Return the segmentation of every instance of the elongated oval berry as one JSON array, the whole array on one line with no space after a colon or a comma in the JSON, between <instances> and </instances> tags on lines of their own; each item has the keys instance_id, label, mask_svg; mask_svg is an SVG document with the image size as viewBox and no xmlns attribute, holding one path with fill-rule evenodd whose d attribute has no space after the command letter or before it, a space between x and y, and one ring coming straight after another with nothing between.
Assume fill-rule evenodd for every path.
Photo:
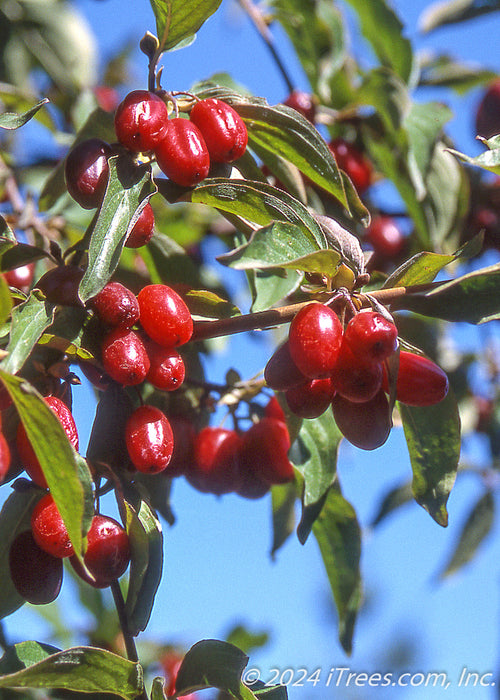
<instances>
[{"instance_id":1,"label":"elongated oval berry","mask_svg":"<svg viewBox=\"0 0 500 700\"><path fill-rule=\"evenodd\" d=\"M238 452L241 442L241 437L233 430L217 427L206 426L196 436L194 442L194 462L186 474L189 481L194 487L201 491L221 495L235 490L239 487Z\"/></svg>"},{"instance_id":2,"label":"elongated oval berry","mask_svg":"<svg viewBox=\"0 0 500 700\"><path fill-rule=\"evenodd\" d=\"M378 392L382 385L382 378L383 372L381 362L377 363L372 361L368 362L364 361L354 354L347 343L345 341L341 347L337 362L331 374L332 382L336 391L344 397L353 402L358 403L371 400Z\"/></svg>"},{"instance_id":3,"label":"elongated oval berry","mask_svg":"<svg viewBox=\"0 0 500 700\"><path fill-rule=\"evenodd\" d=\"M139 306L137 299L134 293L119 282L114 281L106 284L102 290L95 296L88 300L87 304L94 312L104 324L114 327L123 328L129 328L135 324L139 319L140 315Z\"/></svg>"},{"instance_id":4,"label":"elongated oval berry","mask_svg":"<svg viewBox=\"0 0 500 700\"><path fill-rule=\"evenodd\" d=\"M65 558L74 554L74 550L69 537L68 532L51 494L47 494L42 497L33 510L31 517L31 525L33 537L38 546L46 552L57 558Z\"/></svg>"},{"instance_id":5,"label":"elongated oval berry","mask_svg":"<svg viewBox=\"0 0 500 700\"><path fill-rule=\"evenodd\" d=\"M345 329L344 339L354 354L367 362L381 362L396 350L398 341L398 332L395 325L381 314L373 311L365 311L357 314L350 320Z\"/></svg>"},{"instance_id":6,"label":"elongated oval berry","mask_svg":"<svg viewBox=\"0 0 500 700\"><path fill-rule=\"evenodd\" d=\"M302 418L311 419L318 417L324 413L330 405L335 393L335 387L330 377L319 379L313 379L307 380L302 384L296 386L289 389L285 392L285 399L290 410L296 415Z\"/></svg>"},{"instance_id":7,"label":"elongated oval berry","mask_svg":"<svg viewBox=\"0 0 500 700\"><path fill-rule=\"evenodd\" d=\"M187 187L191 187L197 184L207 177L210 166L210 158L206 144L198 127L188 119L178 117L170 120L169 130L166 138L161 141L155 149L155 154L158 165L165 175L176 184Z\"/></svg>"},{"instance_id":8,"label":"elongated oval berry","mask_svg":"<svg viewBox=\"0 0 500 700\"><path fill-rule=\"evenodd\" d=\"M20 596L30 603L37 605L49 603L56 599L60 591L63 575L63 564L61 559L54 557L43 550L37 545L30 530L26 530L20 533L12 542L9 552L9 564L11 580Z\"/></svg>"},{"instance_id":9,"label":"elongated oval berry","mask_svg":"<svg viewBox=\"0 0 500 700\"><path fill-rule=\"evenodd\" d=\"M257 479L268 484L278 484L294 480L294 469L288 457L288 451L290 447L290 439L287 427L285 423L274 418L263 417L259 422L254 424L243 434L239 454L239 464L242 472L253 472Z\"/></svg>"},{"instance_id":10,"label":"elongated oval berry","mask_svg":"<svg viewBox=\"0 0 500 700\"><path fill-rule=\"evenodd\" d=\"M89 578L75 556L69 558L70 563L81 578L97 588L105 588L124 573L128 566L130 559L130 545L128 535L122 526L113 518L99 514L94 516L87 537L87 549L83 560L89 572L93 575L95 580Z\"/></svg>"},{"instance_id":11,"label":"elongated oval berry","mask_svg":"<svg viewBox=\"0 0 500 700\"><path fill-rule=\"evenodd\" d=\"M181 386L185 378L185 367L183 359L179 352L174 348L167 348L150 340L145 344L150 362L150 367L146 379L156 388L165 391L174 391Z\"/></svg>"},{"instance_id":12,"label":"elongated oval berry","mask_svg":"<svg viewBox=\"0 0 500 700\"><path fill-rule=\"evenodd\" d=\"M143 405L136 409L127 420L125 428L125 440L128 453L133 464L138 471L148 473L157 473L167 468L172 456L174 443L172 430L169 421L163 412L155 406Z\"/></svg>"},{"instance_id":13,"label":"elongated oval berry","mask_svg":"<svg viewBox=\"0 0 500 700\"><path fill-rule=\"evenodd\" d=\"M200 129L206 144L212 162L219 163L230 163L241 157L245 152L248 140L248 134L245 124L239 114L229 105L223 101L215 98L208 98L195 103L190 113L190 120Z\"/></svg>"},{"instance_id":14,"label":"elongated oval berry","mask_svg":"<svg viewBox=\"0 0 500 700\"><path fill-rule=\"evenodd\" d=\"M154 284L143 287L137 297L140 309L141 325L148 336L157 343L165 347L173 348L184 344L190 340L193 330L193 322L188 307L180 296L168 286L160 284Z\"/></svg>"},{"instance_id":15,"label":"elongated oval berry","mask_svg":"<svg viewBox=\"0 0 500 700\"><path fill-rule=\"evenodd\" d=\"M371 400L361 403L357 403L350 401L337 393L332 402L333 415L338 428L347 440L355 446L365 450L374 450L385 443L390 433L392 422L388 400L383 390L380 390Z\"/></svg>"},{"instance_id":16,"label":"elongated oval berry","mask_svg":"<svg viewBox=\"0 0 500 700\"><path fill-rule=\"evenodd\" d=\"M396 385L396 399L402 403L413 406L429 406L438 403L448 394L449 384L447 375L438 365L428 358L411 352L401 351L399 357L399 367ZM389 392L387 373L384 367L382 387L385 391Z\"/></svg>"},{"instance_id":17,"label":"elongated oval berry","mask_svg":"<svg viewBox=\"0 0 500 700\"><path fill-rule=\"evenodd\" d=\"M127 248L138 248L147 244L151 239L154 233L154 227L155 219L153 210L151 204L148 202L143 209L124 243Z\"/></svg>"},{"instance_id":18,"label":"elongated oval berry","mask_svg":"<svg viewBox=\"0 0 500 700\"><path fill-rule=\"evenodd\" d=\"M264 377L267 385L275 391L283 391L304 382L307 378L303 372L301 372L291 357L290 350L289 341L287 340L277 348L267 363L264 372Z\"/></svg>"},{"instance_id":19,"label":"elongated oval berry","mask_svg":"<svg viewBox=\"0 0 500 700\"><path fill-rule=\"evenodd\" d=\"M292 360L303 374L310 378L321 378L329 375L336 364L342 341L343 333L342 325L334 311L330 308L318 302L312 302L300 310L291 322L289 332L289 349Z\"/></svg>"},{"instance_id":20,"label":"elongated oval berry","mask_svg":"<svg viewBox=\"0 0 500 700\"><path fill-rule=\"evenodd\" d=\"M139 335L133 331L128 329L116 328L105 336L101 347L103 367L110 377L124 386L131 386L139 384L144 381L149 370L150 363L145 346Z\"/></svg>"},{"instance_id":21,"label":"elongated oval berry","mask_svg":"<svg viewBox=\"0 0 500 700\"><path fill-rule=\"evenodd\" d=\"M86 209L97 208L101 203L106 189L109 173L108 159L114 152L109 144L98 138L91 138L76 145L68 154L65 164L65 178L68 191L74 200L82 207Z\"/></svg>"},{"instance_id":22,"label":"elongated oval berry","mask_svg":"<svg viewBox=\"0 0 500 700\"><path fill-rule=\"evenodd\" d=\"M168 111L166 104L159 96L152 92L145 90L134 90L127 95L117 108L114 121L117 138L120 143L131 151L138 152L153 150L167 135L169 126Z\"/></svg>"}]
</instances>

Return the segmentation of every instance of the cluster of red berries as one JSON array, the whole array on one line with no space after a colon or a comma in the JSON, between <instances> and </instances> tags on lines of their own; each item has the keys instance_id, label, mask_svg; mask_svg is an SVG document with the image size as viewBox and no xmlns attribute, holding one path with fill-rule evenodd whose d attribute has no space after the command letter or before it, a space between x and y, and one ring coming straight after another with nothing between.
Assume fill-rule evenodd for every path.
<instances>
[{"instance_id":1,"label":"cluster of red berries","mask_svg":"<svg viewBox=\"0 0 500 700\"><path fill-rule=\"evenodd\" d=\"M374 449L384 443L390 431L389 380L385 361L398 350L398 332L395 324L380 313L366 310L355 314L344 329L336 313L327 305L313 301L301 309L291 322L287 341L276 350L265 368L265 378L268 385L275 390L283 392L290 411L302 418L315 418L322 414L331 406L337 426L350 442L365 449ZM396 384L396 397L400 402L415 406L427 406L442 401L448 390L447 374L428 358L413 353L399 351L399 367Z\"/></svg>"}]
</instances>

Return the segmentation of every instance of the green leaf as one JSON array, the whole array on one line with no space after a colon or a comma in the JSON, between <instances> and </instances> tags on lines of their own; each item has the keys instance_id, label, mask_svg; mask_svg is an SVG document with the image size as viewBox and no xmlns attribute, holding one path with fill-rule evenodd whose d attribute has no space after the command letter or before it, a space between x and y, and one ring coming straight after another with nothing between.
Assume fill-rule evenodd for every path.
<instances>
[{"instance_id":1,"label":"green leaf","mask_svg":"<svg viewBox=\"0 0 500 700\"><path fill-rule=\"evenodd\" d=\"M49 256L47 252L38 247L16 242L15 246L10 246L8 249L1 253L0 264L0 270L3 272L37 260Z\"/></svg>"},{"instance_id":2,"label":"green leaf","mask_svg":"<svg viewBox=\"0 0 500 700\"><path fill-rule=\"evenodd\" d=\"M28 438L38 459L52 495L66 527L77 556L83 556L85 546L84 537L88 530L94 510L93 505L92 480L85 460L77 454L68 439L63 427L56 416L36 390L23 379L9 375L7 372L0 370L0 379L10 395L25 429Z\"/></svg>"},{"instance_id":3,"label":"green leaf","mask_svg":"<svg viewBox=\"0 0 500 700\"><path fill-rule=\"evenodd\" d=\"M303 274L294 270L281 268L280 270L257 270L252 273L251 283L253 294L252 312L256 312L266 310L280 302L297 290L303 278Z\"/></svg>"},{"instance_id":4,"label":"green leaf","mask_svg":"<svg viewBox=\"0 0 500 700\"><path fill-rule=\"evenodd\" d=\"M273 559L275 554L286 541L293 532L295 527L295 503L297 499L296 487L293 483L272 487L272 494L273 535L273 541L271 551L271 556Z\"/></svg>"},{"instance_id":5,"label":"green leaf","mask_svg":"<svg viewBox=\"0 0 500 700\"><path fill-rule=\"evenodd\" d=\"M31 488L24 491L13 491L5 501L0 512L0 531L2 535L0 539L0 569L3 573L0 585L0 620L9 615L23 605L25 601L17 592L8 574L9 568L9 553L11 544L18 534L31 528L31 513L35 504L40 496L40 489Z\"/></svg>"},{"instance_id":6,"label":"green leaf","mask_svg":"<svg viewBox=\"0 0 500 700\"><path fill-rule=\"evenodd\" d=\"M399 404L402 421L413 473L412 488L415 499L431 516L441 526L446 527L448 522L446 504L455 481L460 452L460 420L457 403L451 389L445 399L436 405L423 407L416 407Z\"/></svg>"},{"instance_id":7,"label":"green leaf","mask_svg":"<svg viewBox=\"0 0 500 700\"><path fill-rule=\"evenodd\" d=\"M12 311L12 319L9 342L6 348L8 355L0 364L1 368L6 372L14 374L20 370L44 331L50 326L53 321L56 306L39 297L36 293L32 293L25 302L15 307Z\"/></svg>"},{"instance_id":8,"label":"green leaf","mask_svg":"<svg viewBox=\"0 0 500 700\"><path fill-rule=\"evenodd\" d=\"M59 652L60 650L54 646L33 641L27 641L19 643L7 648L4 655L0 658L0 675L4 675L18 671L28 667L46 658L52 654Z\"/></svg>"},{"instance_id":9,"label":"green leaf","mask_svg":"<svg viewBox=\"0 0 500 700\"><path fill-rule=\"evenodd\" d=\"M359 568L361 551L361 534L355 511L336 487L331 487L322 510L313 526L313 531L319 546L336 605L338 616L339 640L346 653L351 653L354 627L358 610L361 603L361 581Z\"/></svg>"},{"instance_id":10,"label":"green leaf","mask_svg":"<svg viewBox=\"0 0 500 700\"><path fill-rule=\"evenodd\" d=\"M479 140L489 149L474 158L453 149L448 149L450 153L469 165L479 167L485 170L490 171L496 174L500 174L500 137L496 136L488 140L482 139Z\"/></svg>"},{"instance_id":11,"label":"green leaf","mask_svg":"<svg viewBox=\"0 0 500 700\"><path fill-rule=\"evenodd\" d=\"M419 85L424 86L442 87L454 89L457 93L462 94L475 87L482 86L493 80L497 77L497 73L491 70L481 68L476 65L461 62L454 57L445 54L441 54L436 56L431 56L423 59L420 74Z\"/></svg>"},{"instance_id":12,"label":"green leaf","mask_svg":"<svg viewBox=\"0 0 500 700\"><path fill-rule=\"evenodd\" d=\"M125 502L127 514L126 530L129 536L131 548L131 561L129 583L125 607L130 632L134 637L147 626L153 606L155 597L161 578L163 566L163 541L161 525L155 514L147 503L141 499L136 509L130 503Z\"/></svg>"},{"instance_id":13,"label":"green leaf","mask_svg":"<svg viewBox=\"0 0 500 700\"><path fill-rule=\"evenodd\" d=\"M412 103L411 108L406 116L404 124L407 131L412 154L418 169L424 179L431 165L435 145L442 136L443 128L453 117L453 113L450 108L441 103L433 102L425 103Z\"/></svg>"},{"instance_id":14,"label":"green leaf","mask_svg":"<svg viewBox=\"0 0 500 700\"><path fill-rule=\"evenodd\" d=\"M155 677L153 680L151 690L151 700L166 700L165 684L166 682L164 677Z\"/></svg>"},{"instance_id":15,"label":"green leaf","mask_svg":"<svg viewBox=\"0 0 500 700\"><path fill-rule=\"evenodd\" d=\"M168 279L170 284L180 283L196 287L201 286L199 269L188 255L183 247L163 233L155 230L155 234L148 244L139 250L151 276L153 283L161 283Z\"/></svg>"},{"instance_id":16,"label":"green leaf","mask_svg":"<svg viewBox=\"0 0 500 700\"><path fill-rule=\"evenodd\" d=\"M14 130L20 128L33 118L40 108L50 102L46 97L31 108L22 114L7 112L0 114L0 128L8 130Z\"/></svg>"},{"instance_id":17,"label":"green leaf","mask_svg":"<svg viewBox=\"0 0 500 700\"><path fill-rule=\"evenodd\" d=\"M321 511L326 497L332 485L336 479L336 468L339 444L342 439L342 435L335 424L330 409L321 416L312 420L303 420L295 447L289 456L294 465L303 476L304 480L304 486L302 498L302 515L297 532L300 543L304 543L309 535L313 524Z\"/></svg>"},{"instance_id":18,"label":"green leaf","mask_svg":"<svg viewBox=\"0 0 500 700\"><path fill-rule=\"evenodd\" d=\"M8 283L6 281L2 275L0 278L0 324L4 324L7 320L12 310L13 306L13 302Z\"/></svg>"},{"instance_id":19,"label":"green leaf","mask_svg":"<svg viewBox=\"0 0 500 700\"><path fill-rule=\"evenodd\" d=\"M374 527L377 525L396 509L408 503L413 501L413 493L410 481L405 483L390 490L383 499L373 520L370 526Z\"/></svg>"},{"instance_id":20,"label":"green leaf","mask_svg":"<svg viewBox=\"0 0 500 700\"><path fill-rule=\"evenodd\" d=\"M419 30L426 33L446 25L458 23L478 17L484 14L500 10L500 2L497 0L442 0L425 8L419 20Z\"/></svg>"},{"instance_id":21,"label":"green leaf","mask_svg":"<svg viewBox=\"0 0 500 700\"><path fill-rule=\"evenodd\" d=\"M244 695L241 694L242 687L241 676L248 662L248 656L235 646L229 643L211 639L207 639L199 642L192 646L185 656L178 671L176 683L176 693L182 696L199 689L213 687L233 693L235 698L245 699L254 697L252 693Z\"/></svg>"},{"instance_id":22,"label":"green leaf","mask_svg":"<svg viewBox=\"0 0 500 700\"><path fill-rule=\"evenodd\" d=\"M269 642L270 636L267 632L254 632L241 625L236 625L229 633L226 640L229 643L234 645L247 654L252 650L263 647Z\"/></svg>"},{"instance_id":23,"label":"green leaf","mask_svg":"<svg viewBox=\"0 0 500 700\"><path fill-rule=\"evenodd\" d=\"M136 700L144 689L142 670L140 665L108 651L92 647L76 647L57 652L38 661L21 670L0 677L0 688L46 688L90 692L113 693L127 700Z\"/></svg>"},{"instance_id":24,"label":"green leaf","mask_svg":"<svg viewBox=\"0 0 500 700\"><path fill-rule=\"evenodd\" d=\"M188 39L199 30L202 25L219 7L221 0L198 0L188 3L181 0L150 0L156 20L157 34L160 41L160 50L168 50L174 48L182 41Z\"/></svg>"},{"instance_id":25,"label":"green leaf","mask_svg":"<svg viewBox=\"0 0 500 700\"><path fill-rule=\"evenodd\" d=\"M474 556L480 546L491 531L494 521L494 514L495 504L493 495L491 491L487 491L473 506L463 526L457 543L446 565L440 575L441 578L451 575L468 563Z\"/></svg>"},{"instance_id":26,"label":"green leaf","mask_svg":"<svg viewBox=\"0 0 500 700\"><path fill-rule=\"evenodd\" d=\"M184 299L189 308L192 316L199 316L206 319L217 319L228 318L240 315L240 310L228 300L222 298L214 292L207 290L190 290L184 295Z\"/></svg>"},{"instance_id":27,"label":"green leaf","mask_svg":"<svg viewBox=\"0 0 500 700\"><path fill-rule=\"evenodd\" d=\"M362 84L356 94L356 101L360 104L368 104L375 108L386 125L388 131L397 134L398 140L403 139L403 134L398 132L410 110L411 104L407 87L401 79L391 71L385 68L375 68L365 76Z\"/></svg>"},{"instance_id":28,"label":"green leaf","mask_svg":"<svg viewBox=\"0 0 500 700\"><path fill-rule=\"evenodd\" d=\"M417 292L407 295L401 302L397 302L392 308L402 308L428 316L449 321L460 321L477 324L500 318L500 263L467 274L450 281L437 284L434 288L426 292Z\"/></svg>"},{"instance_id":29,"label":"green leaf","mask_svg":"<svg viewBox=\"0 0 500 700\"><path fill-rule=\"evenodd\" d=\"M119 264L120 255L128 235L154 190L151 181L151 173L149 168L131 167L128 158L113 157L109 158L109 181L103 201L91 235L88 257L88 265L79 287L79 295L83 302L96 295L110 279Z\"/></svg>"}]
</instances>

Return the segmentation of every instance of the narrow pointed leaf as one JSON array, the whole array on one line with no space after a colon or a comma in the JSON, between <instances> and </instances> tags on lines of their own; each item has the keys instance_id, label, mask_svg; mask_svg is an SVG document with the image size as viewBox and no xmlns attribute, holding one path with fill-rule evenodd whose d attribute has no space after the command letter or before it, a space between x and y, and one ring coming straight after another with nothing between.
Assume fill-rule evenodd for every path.
<instances>
[{"instance_id":1,"label":"narrow pointed leaf","mask_svg":"<svg viewBox=\"0 0 500 700\"><path fill-rule=\"evenodd\" d=\"M0 114L0 128L8 130L14 130L23 126L34 117L38 110L50 101L46 98L45 98L32 107L32 108L21 114L6 112Z\"/></svg>"},{"instance_id":2,"label":"narrow pointed leaf","mask_svg":"<svg viewBox=\"0 0 500 700\"><path fill-rule=\"evenodd\" d=\"M484 142L488 148L479 155L475 157L471 157L454 149L449 149L449 152L462 161L470 165L475 166L494 173L498 175L500 174L500 141L499 137L494 137L494 138Z\"/></svg>"},{"instance_id":3,"label":"narrow pointed leaf","mask_svg":"<svg viewBox=\"0 0 500 700\"><path fill-rule=\"evenodd\" d=\"M9 286L2 275L0 278L0 325L4 324L7 320L12 311L13 305L13 300L10 291Z\"/></svg>"},{"instance_id":4,"label":"narrow pointed leaf","mask_svg":"<svg viewBox=\"0 0 500 700\"><path fill-rule=\"evenodd\" d=\"M422 32L430 32L445 25L454 24L469 20L484 14L500 10L500 2L497 0L475 0L442 0L427 6L419 19L419 27Z\"/></svg>"},{"instance_id":5,"label":"narrow pointed leaf","mask_svg":"<svg viewBox=\"0 0 500 700\"><path fill-rule=\"evenodd\" d=\"M221 0L197 0L193 2L187 3L182 0L149 0L156 18L157 33L162 51L174 48L181 42L188 39L197 32L202 25L219 7Z\"/></svg>"},{"instance_id":6,"label":"narrow pointed leaf","mask_svg":"<svg viewBox=\"0 0 500 700\"><path fill-rule=\"evenodd\" d=\"M297 499L296 487L293 483L273 487L272 492L273 537L273 541L271 551L271 557L274 558L275 553L279 550L293 532L295 527L295 503Z\"/></svg>"},{"instance_id":7,"label":"narrow pointed leaf","mask_svg":"<svg viewBox=\"0 0 500 700\"><path fill-rule=\"evenodd\" d=\"M390 490L383 499L371 524L372 528L376 526L390 514L400 507L408 503L413 501L414 496L410 482L407 482Z\"/></svg>"}]
</instances>

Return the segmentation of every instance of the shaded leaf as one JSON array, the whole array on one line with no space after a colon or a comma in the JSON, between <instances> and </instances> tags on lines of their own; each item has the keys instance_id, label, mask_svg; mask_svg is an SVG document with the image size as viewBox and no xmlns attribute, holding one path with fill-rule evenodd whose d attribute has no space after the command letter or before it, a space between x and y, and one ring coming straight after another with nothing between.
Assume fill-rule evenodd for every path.
<instances>
[{"instance_id":1,"label":"shaded leaf","mask_svg":"<svg viewBox=\"0 0 500 700\"><path fill-rule=\"evenodd\" d=\"M283 300L289 295L297 290L303 278L303 274L291 269L285 269L283 268L277 271L273 270L261 270L253 271L251 280L251 284L253 293L253 301L251 309L253 312L264 311L275 305Z\"/></svg>"},{"instance_id":2,"label":"shaded leaf","mask_svg":"<svg viewBox=\"0 0 500 700\"><path fill-rule=\"evenodd\" d=\"M251 650L263 647L269 642L269 634L266 632L253 632L241 625L236 625L229 633L226 640L229 643L248 654Z\"/></svg>"},{"instance_id":3,"label":"shaded leaf","mask_svg":"<svg viewBox=\"0 0 500 700\"><path fill-rule=\"evenodd\" d=\"M481 68L476 65L470 65L456 60L454 56L440 55L423 58L422 62L419 85L425 86L446 87L454 89L457 93L461 94L475 87L484 85L497 77L497 73L491 70Z\"/></svg>"},{"instance_id":4,"label":"shaded leaf","mask_svg":"<svg viewBox=\"0 0 500 700\"><path fill-rule=\"evenodd\" d=\"M383 499L371 524L372 528L377 525L396 509L408 503L413 501L413 492L410 482L407 482L402 485L394 488L389 491Z\"/></svg>"},{"instance_id":5,"label":"shaded leaf","mask_svg":"<svg viewBox=\"0 0 500 700\"><path fill-rule=\"evenodd\" d=\"M192 316L199 316L205 318L217 319L234 317L241 313L239 309L229 301L220 297L214 292L207 290L189 290L183 297L190 310Z\"/></svg>"},{"instance_id":6,"label":"shaded leaf","mask_svg":"<svg viewBox=\"0 0 500 700\"><path fill-rule=\"evenodd\" d=\"M273 559L275 554L286 541L293 532L295 527L295 504L297 497L296 488L293 483L279 486L275 486L272 490L273 539L271 550L271 556Z\"/></svg>"},{"instance_id":7,"label":"shaded leaf","mask_svg":"<svg viewBox=\"0 0 500 700\"><path fill-rule=\"evenodd\" d=\"M419 29L423 32L430 32L439 27L462 22L500 9L500 2L497 0L441 0L430 5L425 9L419 19Z\"/></svg>"},{"instance_id":8,"label":"shaded leaf","mask_svg":"<svg viewBox=\"0 0 500 700\"><path fill-rule=\"evenodd\" d=\"M91 463L103 463L118 471L126 470L130 460L123 437L125 433L125 424L132 411L132 404L130 398L122 386L112 382L107 389L101 394L93 423L87 451L87 457Z\"/></svg>"},{"instance_id":9,"label":"shaded leaf","mask_svg":"<svg viewBox=\"0 0 500 700\"><path fill-rule=\"evenodd\" d=\"M13 306L13 301L8 284L4 278L0 275L0 324L4 324L7 320L12 310Z\"/></svg>"},{"instance_id":10,"label":"shaded leaf","mask_svg":"<svg viewBox=\"0 0 500 700\"><path fill-rule=\"evenodd\" d=\"M160 50L170 50L185 40L189 40L199 29L202 25L219 7L221 0L198 0L188 3L181 0L150 0L151 5L156 19L157 34L160 41Z\"/></svg>"},{"instance_id":11,"label":"shaded leaf","mask_svg":"<svg viewBox=\"0 0 500 700\"><path fill-rule=\"evenodd\" d=\"M213 687L233 693L235 698L252 698L253 694L241 696L241 679L242 673L248 662L248 656L231 643L208 639L197 643L189 649L182 662L177 675L176 686L176 692L180 695L187 694L198 689Z\"/></svg>"},{"instance_id":12,"label":"shaded leaf","mask_svg":"<svg viewBox=\"0 0 500 700\"><path fill-rule=\"evenodd\" d=\"M385 68L375 68L365 76L362 84L356 94L356 101L360 104L367 104L372 106L376 109L389 131L395 135L398 141L404 140L404 134L400 130L404 120L410 111L411 103L407 87L403 81L391 71Z\"/></svg>"},{"instance_id":13,"label":"shaded leaf","mask_svg":"<svg viewBox=\"0 0 500 700\"><path fill-rule=\"evenodd\" d=\"M0 260L0 270L3 272L37 260L45 257L49 257L49 254L42 249L38 247L16 242L16 244L3 252L2 252Z\"/></svg>"}]
</instances>

